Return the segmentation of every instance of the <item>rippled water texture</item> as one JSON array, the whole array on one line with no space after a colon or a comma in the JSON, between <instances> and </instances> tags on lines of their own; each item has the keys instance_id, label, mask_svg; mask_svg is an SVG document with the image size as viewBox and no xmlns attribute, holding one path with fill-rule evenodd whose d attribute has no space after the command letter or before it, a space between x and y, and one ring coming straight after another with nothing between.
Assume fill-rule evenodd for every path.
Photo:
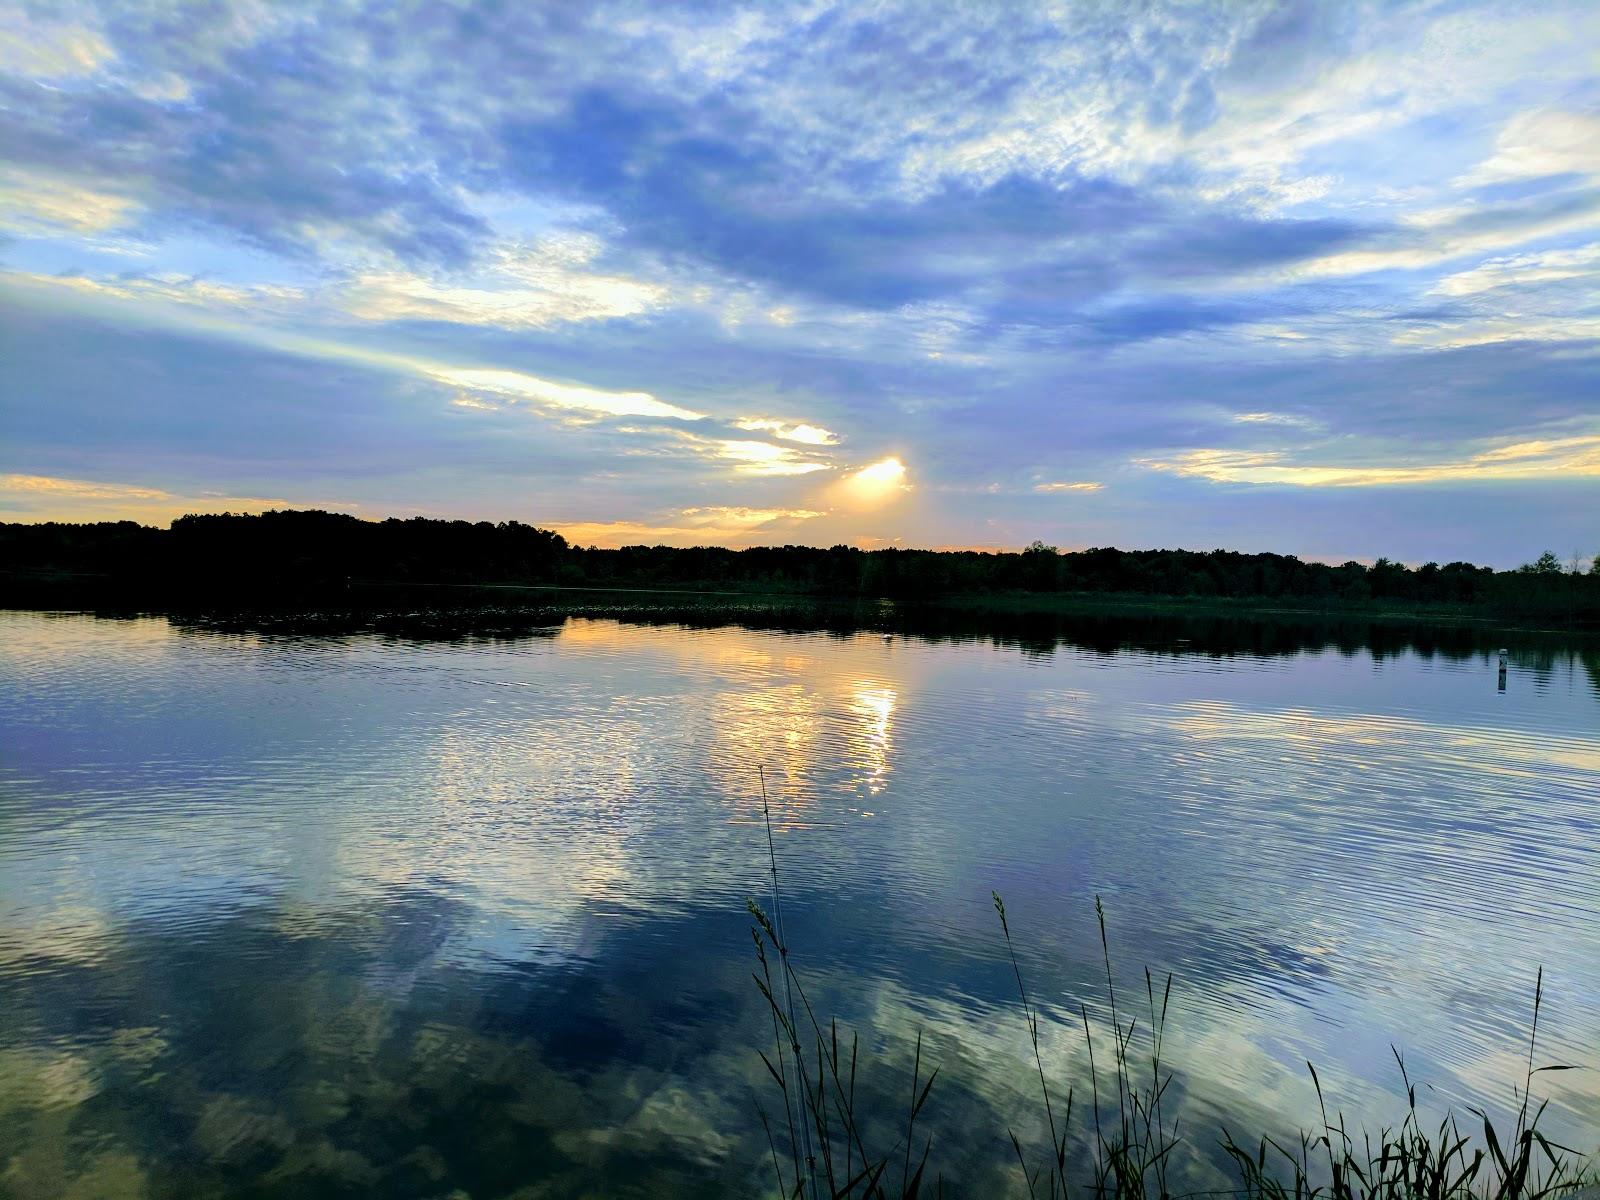
<instances>
[{"instance_id":1,"label":"rippled water texture","mask_svg":"<svg viewBox=\"0 0 1600 1200\"><path fill-rule=\"evenodd\" d=\"M1114 957L1130 996L1146 968L1176 974L1168 1043L1200 1175L1219 1122L1247 1136L1314 1119L1309 1058L1333 1102L1358 1119L1393 1120L1401 1093L1389 1044L1433 1087L1424 1102L1507 1106L1521 1073L1535 970L1546 971L1540 1058L1600 1067L1600 675L1592 652L1514 653L1506 691L1497 691L1492 656L1308 648L1280 654L1202 652L1181 642L1117 651L807 633L569 619L519 639L449 641L219 633L143 620L0 613L0 1192L13 1196L246 1194L444 1196L751 1194L767 1184L753 1098L768 1094L745 897L768 890L756 766L768 772L791 940L818 1002L862 1031L873 1080L903 1106L910 1041L920 1028L943 1071L932 1105L945 1173L990 1193L1009 1187L1005 1124L1033 1132L1026 1040L989 895L1000 890L1043 1013L1051 1073L1084 1082L1082 1006L1104 1022L1094 895L1104 896ZM1600 1145L1600 1070L1547 1075L1553 1132Z\"/></svg>"}]
</instances>

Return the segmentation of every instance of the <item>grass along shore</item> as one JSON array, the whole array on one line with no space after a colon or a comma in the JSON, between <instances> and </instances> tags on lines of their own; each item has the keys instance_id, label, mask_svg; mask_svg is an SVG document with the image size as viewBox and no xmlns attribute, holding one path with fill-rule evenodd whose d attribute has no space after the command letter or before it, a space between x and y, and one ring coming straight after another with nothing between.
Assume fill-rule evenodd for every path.
<instances>
[{"instance_id":1,"label":"grass along shore","mask_svg":"<svg viewBox=\"0 0 1600 1200\"><path fill-rule=\"evenodd\" d=\"M1027 1037L1048 1144L1025 1144L1012 1125L994 1134L1009 1143L1019 1184L1030 1200L1178 1200L1199 1195L1257 1200L1552 1200L1600 1194L1593 1165L1581 1150L1553 1142L1540 1127L1548 1102L1534 1100L1536 1082L1545 1073L1580 1069L1574 1064L1538 1064L1538 1027L1545 992L1542 969L1536 975L1523 1079L1513 1086L1518 1108L1509 1129L1481 1109L1446 1113L1436 1126L1423 1118L1403 1056L1392 1048L1409 1103L1399 1125L1373 1128L1329 1111L1314 1064L1306 1063L1321 1110L1321 1126L1288 1141L1225 1126L1211 1135L1183 1131L1163 1051L1173 980L1144 973L1131 995L1117 986L1103 905L1095 897L1112 1044L1097 1043L1087 1006L1080 1006L1090 1085L1088 1096L1051 1087L1041 1044L1039 1013L1018 958L1004 901L994 892L993 903L1016 985L1018 1034ZM758 1049L770 1081L771 1104L759 1102L776 1193L791 1200L910 1200L947 1194L934 1136L924 1132L940 1069L925 1061L919 1032L901 1112L868 1111L857 1037L816 1011L783 934L782 898L763 775L762 796L772 881L771 914L753 897L747 903L757 968L753 976L771 1018L771 1048ZM1234 1187L1197 1194L1174 1189L1174 1157L1183 1142L1211 1136L1232 1166Z\"/></svg>"},{"instance_id":2,"label":"grass along shore","mask_svg":"<svg viewBox=\"0 0 1600 1200\"><path fill-rule=\"evenodd\" d=\"M1109 1046L1096 1040L1087 1007L1080 1011L1091 1086L1087 1095L1051 1087L1041 1042L1040 1018L1016 955L1004 902L995 894L994 905L1017 985L1017 1031L1031 1051L1046 1143L1028 1145L1011 1126L995 1130L996 1143L1009 1146L1020 1190L1032 1200L1178 1200L1182 1197L1232 1195L1248 1200L1548 1200L1593 1195L1599 1178L1582 1150L1556 1143L1540 1128L1547 1102L1534 1099L1538 1076L1577 1066L1537 1063L1538 1024L1544 996L1542 971L1536 978L1524 1077L1514 1088L1518 1109L1509 1129L1480 1109L1449 1113L1436 1125L1424 1119L1403 1056L1393 1051L1409 1104L1399 1125L1374 1128L1328 1109L1314 1064L1306 1063L1322 1112L1321 1126L1287 1141L1226 1126L1210 1134L1183 1129L1163 1051L1173 980L1144 973L1131 993L1117 987L1102 905L1096 899L1112 1033ZM786 1198L825 1197L835 1200L915 1200L919 1197L966 1194L949 1190L941 1172L935 1136L924 1132L940 1073L917 1036L910 1078L902 1083L906 1105L899 1114L867 1110L867 1091L857 1086L873 1068L861 1060L858 1039L815 1010L774 917L753 899L748 902L757 966L754 979L771 1017L772 1043L759 1051L769 1079L771 1103L760 1103L775 1191ZM1188 1193L1176 1184L1175 1152L1208 1137L1232 1166L1233 1188ZM1037 1123L1038 1113L1018 1115Z\"/></svg>"}]
</instances>

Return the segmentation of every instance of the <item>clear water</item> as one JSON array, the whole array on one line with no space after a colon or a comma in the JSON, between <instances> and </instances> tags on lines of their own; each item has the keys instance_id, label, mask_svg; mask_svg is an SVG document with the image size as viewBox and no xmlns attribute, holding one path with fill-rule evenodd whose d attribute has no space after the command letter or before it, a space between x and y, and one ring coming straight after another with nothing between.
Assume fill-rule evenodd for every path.
<instances>
[{"instance_id":1,"label":"clear water","mask_svg":"<svg viewBox=\"0 0 1600 1200\"><path fill-rule=\"evenodd\" d=\"M1591 650L1515 651L1503 693L1491 653L1304 644L1274 653L1151 639L1011 643L564 619L524 637L429 641L365 634L223 633L167 621L0 612L0 1195L560 1196L757 1194L771 1186L756 1104L777 1102L757 1052L772 1036L757 989L745 898L771 893L757 766L766 770L790 941L817 1005L861 1031L866 1093L903 1112L915 1033L942 1073L929 1108L935 1166L979 1195L1018 1188L1005 1126L1033 1138L1041 1128L1027 1039L990 894L1004 895L1055 1082L1087 1087L1083 1019L1109 1040L1095 896L1103 897L1123 1005L1143 996L1143 969L1175 975L1166 1047L1185 1117L1187 1179L1210 1183L1218 1125L1248 1137L1317 1120L1306 1059L1352 1122L1395 1120L1403 1096L1390 1045L1402 1050L1425 1103L1509 1107L1524 1067L1535 972L1546 974L1538 1057L1600 1068L1600 661ZM1543 1075L1552 1133L1600 1147L1600 1070Z\"/></svg>"}]
</instances>

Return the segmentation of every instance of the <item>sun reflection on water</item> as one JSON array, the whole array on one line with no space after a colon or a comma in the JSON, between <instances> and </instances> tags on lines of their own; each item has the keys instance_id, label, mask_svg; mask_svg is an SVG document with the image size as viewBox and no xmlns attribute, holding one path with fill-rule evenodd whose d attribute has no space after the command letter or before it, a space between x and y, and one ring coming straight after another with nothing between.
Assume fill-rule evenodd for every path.
<instances>
[{"instance_id":1,"label":"sun reflection on water","mask_svg":"<svg viewBox=\"0 0 1600 1200\"><path fill-rule=\"evenodd\" d=\"M856 737L852 740L857 747L866 770L865 786L869 794L875 796L883 791L890 770L892 749L892 722L898 699L897 691L887 685L875 683L863 683L856 686L851 697L851 712L861 721Z\"/></svg>"}]
</instances>

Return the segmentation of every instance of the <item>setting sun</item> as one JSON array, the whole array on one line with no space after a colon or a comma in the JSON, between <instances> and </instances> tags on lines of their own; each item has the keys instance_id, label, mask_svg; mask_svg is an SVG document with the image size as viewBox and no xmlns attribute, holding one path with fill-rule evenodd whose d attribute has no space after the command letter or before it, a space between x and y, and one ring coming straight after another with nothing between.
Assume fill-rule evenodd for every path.
<instances>
[{"instance_id":1,"label":"setting sun","mask_svg":"<svg viewBox=\"0 0 1600 1200\"><path fill-rule=\"evenodd\" d=\"M891 456L870 464L846 477L842 486L843 495L847 501L859 507L875 507L889 501L898 493L906 489L906 467L898 457Z\"/></svg>"}]
</instances>

